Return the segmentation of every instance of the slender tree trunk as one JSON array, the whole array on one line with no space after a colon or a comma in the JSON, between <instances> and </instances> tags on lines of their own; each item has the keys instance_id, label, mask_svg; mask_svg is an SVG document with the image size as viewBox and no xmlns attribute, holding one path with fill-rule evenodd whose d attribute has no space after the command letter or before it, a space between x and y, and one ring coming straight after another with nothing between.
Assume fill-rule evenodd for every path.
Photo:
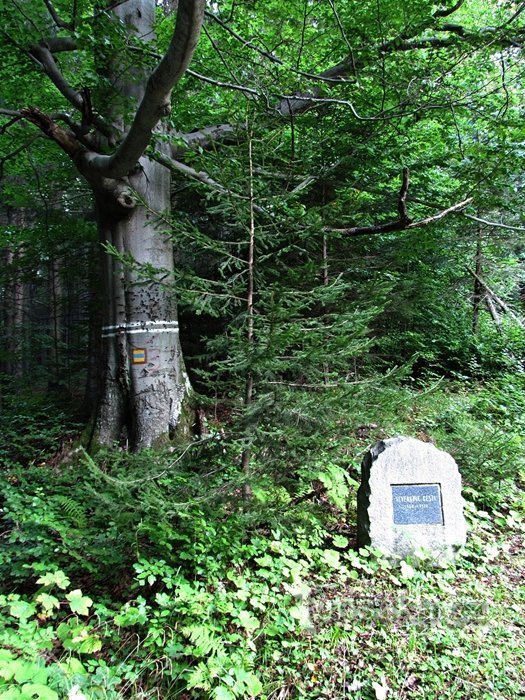
<instances>
[{"instance_id":1,"label":"slender tree trunk","mask_svg":"<svg viewBox=\"0 0 525 700\"><path fill-rule=\"evenodd\" d=\"M18 378L23 377L24 363L25 327L24 326L25 316L24 312L26 300L26 284L23 279L23 266L21 262L24 254L23 247L14 245L14 247L7 247L1 251L0 260L5 269L12 273L7 277L4 287L2 312L5 338L5 344L2 354L5 358L1 363L0 370L13 377ZM13 226L22 230L26 224L26 210L6 206L2 211L3 225Z\"/></svg>"},{"instance_id":2,"label":"slender tree trunk","mask_svg":"<svg viewBox=\"0 0 525 700\"><path fill-rule=\"evenodd\" d=\"M11 377L22 377L23 315L24 307L24 284L20 277L20 271L18 267L18 260L20 256L20 250L5 249L2 256L4 265L13 267L13 279L5 286L4 301L4 328L6 343L4 351L6 357L3 363L3 371Z\"/></svg>"},{"instance_id":3,"label":"slender tree trunk","mask_svg":"<svg viewBox=\"0 0 525 700\"><path fill-rule=\"evenodd\" d=\"M102 359L101 343L102 307L103 296L100 281L100 271L103 267L103 261L102 250L100 256L89 245L88 256L88 299L87 303L88 323L88 359L84 403L84 413L86 418L94 416L97 408L97 400L100 394L101 384L100 370Z\"/></svg>"},{"instance_id":4,"label":"slender tree trunk","mask_svg":"<svg viewBox=\"0 0 525 700\"><path fill-rule=\"evenodd\" d=\"M482 249L481 226L478 225L477 229L475 261L475 269L476 277L474 277L473 302L472 331L475 336L478 333L480 308L484 297L484 291L479 279L482 274Z\"/></svg>"},{"instance_id":5,"label":"slender tree trunk","mask_svg":"<svg viewBox=\"0 0 525 700\"><path fill-rule=\"evenodd\" d=\"M63 340L63 292L59 257L55 254L53 254L48 267L49 311L49 335L51 340L50 351L50 360L48 368L48 387L54 389L58 388L63 380L62 346Z\"/></svg>"},{"instance_id":6,"label":"slender tree trunk","mask_svg":"<svg viewBox=\"0 0 525 700\"><path fill-rule=\"evenodd\" d=\"M254 206L253 169L252 142L251 134L248 142L249 156L249 210L250 221L247 263L248 282L246 303L247 323L247 334L248 352L251 352L254 344L254 288L255 256L255 229ZM246 478L243 489L243 495L246 499L251 497L252 493L250 485L248 480L250 471L251 450L249 446L246 446L241 455L241 466ZM245 382L244 409L248 409L253 400L254 386L254 377L251 368L247 374Z\"/></svg>"}]
</instances>

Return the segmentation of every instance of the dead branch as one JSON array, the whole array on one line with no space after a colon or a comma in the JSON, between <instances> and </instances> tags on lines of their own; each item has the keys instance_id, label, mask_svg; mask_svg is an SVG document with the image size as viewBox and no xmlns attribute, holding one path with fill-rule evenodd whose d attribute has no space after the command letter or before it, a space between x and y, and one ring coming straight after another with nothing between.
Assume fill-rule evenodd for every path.
<instances>
[{"instance_id":1,"label":"dead branch","mask_svg":"<svg viewBox=\"0 0 525 700\"><path fill-rule=\"evenodd\" d=\"M484 224L491 227L500 228L517 231L525 231L524 227L515 226L501 223L499 222L492 222L474 215L463 213L463 216L474 221Z\"/></svg>"},{"instance_id":2,"label":"dead branch","mask_svg":"<svg viewBox=\"0 0 525 700\"><path fill-rule=\"evenodd\" d=\"M38 127L42 133L51 139L65 151L75 163L78 163L79 159L86 149L77 139L73 133L56 124L50 116L45 114L36 107L29 107L21 110L21 116L29 121Z\"/></svg>"},{"instance_id":3,"label":"dead branch","mask_svg":"<svg viewBox=\"0 0 525 700\"><path fill-rule=\"evenodd\" d=\"M408 216L406 203L409 184L409 172L408 168L404 168L401 188L399 193L398 202L399 219L387 223L367 226L340 228L325 227L323 230L327 232L340 233L353 237L411 229L423 227L438 221L450 214L458 211L462 209L472 202L473 198L469 198L449 207L430 217L416 221L412 221Z\"/></svg>"},{"instance_id":4,"label":"dead branch","mask_svg":"<svg viewBox=\"0 0 525 700\"><path fill-rule=\"evenodd\" d=\"M403 175L402 184L399 196L398 204L399 218L400 221L403 221L409 224L410 220L407 213L407 208L406 203L408 191L409 183L409 170L405 167L403 170Z\"/></svg>"},{"instance_id":5,"label":"dead branch","mask_svg":"<svg viewBox=\"0 0 525 700\"><path fill-rule=\"evenodd\" d=\"M492 299L489 295L485 295L485 302L488 310L499 332L501 332L502 328L502 322Z\"/></svg>"},{"instance_id":6,"label":"dead branch","mask_svg":"<svg viewBox=\"0 0 525 700\"><path fill-rule=\"evenodd\" d=\"M436 215L420 220L410 223L406 228L410 229L415 228L422 227L435 222L445 217L451 213L459 211L469 205L473 201L473 197L470 197L442 211Z\"/></svg>"},{"instance_id":7,"label":"dead branch","mask_svg":"<svg viewBox=\"0 0 525 700\"><path fill-rule=\"evenodd\" d=\"M486 294L487 303L492 316L492 312L490 306L497 304L504 313L506 313L516 321L520 327L524 328L525 325L522 319L492 290L481 276L468 266L466 266L466 270L473 276L484 290Z\"/></svg>"}]
</instances>

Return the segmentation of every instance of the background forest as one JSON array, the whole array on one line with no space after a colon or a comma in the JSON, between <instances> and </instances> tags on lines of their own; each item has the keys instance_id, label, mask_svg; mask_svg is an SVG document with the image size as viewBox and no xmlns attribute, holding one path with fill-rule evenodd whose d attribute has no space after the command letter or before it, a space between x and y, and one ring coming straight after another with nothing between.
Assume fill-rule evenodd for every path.
<instances>
[{"instance_id":1,"label":"background forest","mask_svg":"<svg viewBox=\"0 0 525 700\"><path fill-rule=\"evenodd\" d=\"M502 0L299 0L208 3L192 63L173 89L171 112L154 133L141 160L172 172L168 206L155 208L136 188L132 205L148 215L153 236L173 247L173 270L102 233L100 191L61 143L58 128L103 157L113 152L134 118L138 97L121 86L151 73L169 46L177 13L184 13L191 0L126 0L122 2L1 0L0 54L0 326L0 470L0 700L132 698L517 698L525 694L524 581L525 267L523 50L525 3ZM470 527L469 544L455 564L436 570L424 556L395 568L379 551L355 550L355 507L361 455L370 443L401 433L434 443L454 456L462 473ZM154 289L178 309L179 338L192 390L168 441L145 440L130 407L109 445L96 438L107 365L107 266L131 288ZM155 36L141 35L119 12L129 6L139 13L155 12ZM120 124L120 138L107 125Z\"/></svg>"}]
</instances>

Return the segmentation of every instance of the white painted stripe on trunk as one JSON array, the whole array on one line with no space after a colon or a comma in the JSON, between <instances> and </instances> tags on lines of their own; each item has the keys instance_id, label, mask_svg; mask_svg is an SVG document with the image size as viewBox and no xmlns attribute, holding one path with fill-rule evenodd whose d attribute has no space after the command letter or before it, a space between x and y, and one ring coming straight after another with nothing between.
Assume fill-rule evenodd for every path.
<instances>
[{"instance_id":1,"label":"white painted stripe on trunk","mask_svg":"<svg viewBox=\"0 0 525 700\"><path fill-rule=\"evenodd\" d=\"M139 329L131 330L121 329L120 331L109 333L103 333L101 337L104 338L115 337L121 334L121 333L132 334L142 333L147 334L173 333L178 333L180 329L176 328L159 328L157 329Z\"/></svg>"},{"instance_id":2,"label":"white painted stripe on trunk","mask_svg":"<svg viewBox=\"0 0 525 700\"><path fill-rule=\"evenodd\" d=\"M131 322L114 325L110 325L102 327L102 331L120 330L135 328L139 328L153 326L167 326L169 327L174 326L178 327L178 321L175 320L171 321L143 321Z\"/></svg>"}]
</instances>

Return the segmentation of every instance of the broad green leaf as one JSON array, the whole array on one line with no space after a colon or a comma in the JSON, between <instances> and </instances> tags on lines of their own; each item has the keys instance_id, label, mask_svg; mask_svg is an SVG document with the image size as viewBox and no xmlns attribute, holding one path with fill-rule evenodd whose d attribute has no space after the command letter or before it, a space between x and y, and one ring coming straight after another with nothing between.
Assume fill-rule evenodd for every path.
<instances>
[{"instance_id":1,"label":"broad green leaf","mask_svg":"<svg viewBox=\"0 0 525 700\"><path fill-rule=\"evenodd\" d=\"M20 662L19 668L15 671L15 675L14 677L17 682L21 684L31 680L37 683L46 683L48 676L48 671L44 668L31 661Z\"/></svg>"},{"instance_id":2,"label":"broad green leaf","mask_svg":"<svg viewBox=\"0 0 525 700\"><path fill-rule=\"evenodd\" d=\"M46 593L40 593L36 598L36 602L40 603L46 613L52 612L54 608L58 609L60 606L60 601L54 596L50 595Z\"/></svg>"},{"instance_id":3,"label":"broad green leaf","mask_svg":"<svg viewBox=\"0 0 525 700\"><path fill-rule=\"evenodd\" d=\"M78 674L85 675L87 672L81 661L75 657L71 657L58 665L63 670L65 674L70 675L74 675Z\"/></svg>"},{"instance_id":4,"label":"broad green leaf","mask_svg":"<svg viewBox=\"0 0 525 700\"><path fill-rule=\"evenodd\" d=\"M22 686L22 697L26 697L38 700L58 700L59 696L54 690L41 683L34 683L30 684L26 684Z\"/></svg>"},{"instance_id":5,"label":"broad green leaf","mask_svg":"<svg viewBox=\"0 0 525 700\"><path fill-rule=\"evenodd\" d=\"M81 615L85 616L89 615L89 608L92 606L93 602L89 597L82 595L82 591L79 589L75 589L66 595L66 598L69 602L72 612Z\"/></svg>"},{"instance_id":6,"label":"broad green leaf","mask_svg":"<svg viewBox=\"0 0 525 700\"><path fill-rule=\"evenodd\" d=\"M340 568L340 553L335 550L324 550L322 555L325 562L331 567L335 569Z\"/></svg>"},{"instance_id":7,"label":"broad green leaf","mask_svg":"<svg viewBox=\"0 0 525 700\"><path fill-rule=\"evenodd\" d=\"M242 627L249 633L253 632L260 627L260 623L258 619L245 610L241 610L238 616L239 621Z\"/></svg>"},{"instance_id":8,"label":"broad green leaf","mask_svg":"<svg viewBox=\"0 0 525 700\"><path fill-rule=\"evenodd\" d=\"M12 616L19 619L24 620L30 617L36 613L36 608L34 604L21 600L16 600L10 604L9 611Z\"/></svg>"},{"instance_id":9,"label":"broad green leaf","mask_svg":"<svg viewBox=\"0 0 525 700\"><path fill-rule=\"evenodd\" d=\"M44 586L51 586L55 585L61 589L65 590L70 584L70 581L66 575L60 570L54 572L49 572L37 579L37 583Z\"/></svg>"}]
</instances>

